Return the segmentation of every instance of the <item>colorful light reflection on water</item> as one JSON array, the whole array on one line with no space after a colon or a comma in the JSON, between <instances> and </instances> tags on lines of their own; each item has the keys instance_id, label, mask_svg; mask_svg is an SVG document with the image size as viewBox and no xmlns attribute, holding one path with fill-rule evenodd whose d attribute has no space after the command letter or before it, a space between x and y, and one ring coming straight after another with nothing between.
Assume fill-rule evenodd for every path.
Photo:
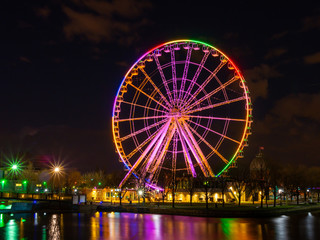
<instances>
[{"instance_id":1,"label":"colorful light reflection on water","mask_svg":"<svg viewBox=\"0 0 320 240\"><path fill-rule=\"evenodd\" d=\"M159 240L162 239L170 240L189 239L244 239L248 240L269 239L319 239L320 233L319 225L320 221L320 213L313 213L290 216L284 216L273 218L209 218L147 214L121 213L101 213L97 212L93 214L78 213L50 214L39 213L29 214L0 214L0 239L50 239L54 240L61 239L134 239L140 240L147 239Z\"/></svg>"}]
</instances>

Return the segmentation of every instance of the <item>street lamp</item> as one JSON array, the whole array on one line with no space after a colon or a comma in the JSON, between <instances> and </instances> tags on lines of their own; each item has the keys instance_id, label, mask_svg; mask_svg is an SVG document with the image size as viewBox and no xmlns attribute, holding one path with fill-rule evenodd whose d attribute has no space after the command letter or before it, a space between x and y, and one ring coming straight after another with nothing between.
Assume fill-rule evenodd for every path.
<instances>
[{"instance_id":1,"label":"street lamp","mask_svg":"<svg viewBox=\"0 0 320 240\"><path fill-rule=\"evenodd\" d=\"M21 163L18 161L13 161L9 163L9 174L11 174L16 175L20 173L22 169L21 168Z\"/></svg>"},{"instance_id":2,"label":"street lamp","mask_svg":"<svg viewBox=\"0 0 320 240\"><path fill-rule=\"evenodd\" d=\"M53 192L55 192L55 182L58 181L59 181L61 175L62 176L64 173L64 168L62 164L62 163L57 162L53 162L52 164L51 162L51 171L50 171L52 178L53 176L52 183ZM58 193L60 193L60 190L58 190ZM60 199L60 196L59 197Z\"/></svg>"},{"instance_id":3,"label":"street lamp","mask_svg":"<svg viewBox=\"0 0 320 240\"><path fill-rule=\"evenodd\" d=\"M282 194L283 190L281 189L279 189L280 199L280 206L282 206Z\"/></svg>"},{"instance_id":4,"label":"street lamp","mask_svg":"<svg viewBox=\"0 0 320 240\"><path fill-rule=\"evenodd\" d=\"M143 194L143 190L141 189L139 189L138 192L138 204L140 204L140 196L144 195Z\"/></svg>"}]
</instances>

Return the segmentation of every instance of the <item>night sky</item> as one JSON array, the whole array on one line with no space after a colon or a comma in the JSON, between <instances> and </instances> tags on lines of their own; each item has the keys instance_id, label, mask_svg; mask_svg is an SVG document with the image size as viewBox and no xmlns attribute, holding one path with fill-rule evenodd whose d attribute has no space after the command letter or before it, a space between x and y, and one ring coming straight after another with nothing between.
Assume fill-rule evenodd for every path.
<instances>
[{"instance_id":1,"label":"night sky","mask_svg":"<svg viewBox=\"0 0 320 240\"><path fill-rule=\"evenodd\" d=\"M246 4L241 1L234 3L230 1L147 1L119 0L107 1L92 0L54 1L18 1L8 0L2 2L1 13L0 77L1 81L0 96L0 148L5 153L23 151L35 156L52 155L83 171L101 168L109 172L122 168L113 144L111 122L113 100L123 77L131 65L145 52L157 45L170 40L186 38L204 41L218 48L231 58L242 71L248 83L254 106L253 135L249 138L250 147L245 149L245 161L251 161L260 146L264 146L268 158L285 163L298 163L310 165L319 165L320 127L320 4L304 2L295 5L287 0L283 5L278 1L258 1L254 4Z\"/></svg>"}]
</instances>

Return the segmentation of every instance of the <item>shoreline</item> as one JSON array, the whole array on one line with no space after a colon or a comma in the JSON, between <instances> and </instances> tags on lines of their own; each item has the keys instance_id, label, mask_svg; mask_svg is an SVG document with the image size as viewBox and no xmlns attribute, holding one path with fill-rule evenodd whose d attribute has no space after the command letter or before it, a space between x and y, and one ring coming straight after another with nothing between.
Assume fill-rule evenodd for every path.
<instances>
[{"instance_id":1,"label":"shoreline","mask_svg":"<svg viewBox=\"0 0 320 240\"><path fill-rule=\"evenodd\" d=\"M278 207L274 208L273 206L268 208L240 207L211 208L207 209L203 208L185 208L181 207L171 208L156 207L144 206L98 206L97 211L102 212L116 212L137 213L150 214L173 215L183 216L204 217L234 218L237 218L275 217L283 215L290 215L306 213L311 212L315 212L320 211L320 205L302 205L298 206L292 206Z\"/></svg>"},{"instance_id":2,"label":"shoreline","mask_svg":"<svg viewBox=\"0 0 320 240\"><path fill-rule=\"evenodd\" d=\"M206 209L204 204L196 204L192 206L185 204L176 204L174 209L169 203L159 204L135 204L111 205L107 203L80 205L74 205L70 203L64 202L53 201L49 204L45 202L34 204L28 201L21 201L20 203L10 209L0 209L0 213L8 214L15 213L32 213L36 212L59 213L76 213L105 212L120 212L150 214L173 215L182 216L205 217L234 218L276 217L283 215L290 215L307 213L320 211L320 204L313 203L315 204L285 205L277 205L276 207L270 206L262 208L258 205L253 205L245 204L238 206L227 204L223 207L220 205L212 205L210 204L208 209Z\"/></svg>"}]
</instances>

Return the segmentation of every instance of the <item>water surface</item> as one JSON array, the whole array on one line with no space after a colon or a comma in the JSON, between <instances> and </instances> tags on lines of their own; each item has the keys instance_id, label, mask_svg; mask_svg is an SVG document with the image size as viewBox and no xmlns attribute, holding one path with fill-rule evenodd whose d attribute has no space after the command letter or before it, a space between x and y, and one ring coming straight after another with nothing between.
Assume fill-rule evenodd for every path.
<instances>
[{"instance_id":1,"label":"water surface","mask_svg":"<svg viewBox=\"0 0 320 240\"><path fill-rule=\"evenodd\" d=\"M77 213L49 214L45 213L25 214L16 214L12 215L0 214L0 239L86 239L127 239L136 240L151 239L155 240L164 239L168 240L207 239L244 239L248 240L269 239L320 239L320 213L316 212L289 216L283 216L272 218L211 218L146 214L122 213L101 213L97 212L92 214L84 213Z\"/></svg>"}]
</instances>

